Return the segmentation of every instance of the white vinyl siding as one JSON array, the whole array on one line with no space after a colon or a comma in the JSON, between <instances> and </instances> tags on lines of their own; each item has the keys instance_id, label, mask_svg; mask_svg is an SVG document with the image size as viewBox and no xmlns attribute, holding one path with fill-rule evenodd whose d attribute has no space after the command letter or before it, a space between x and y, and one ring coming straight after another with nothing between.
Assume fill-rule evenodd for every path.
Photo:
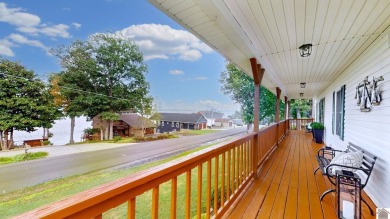
<instances>
[{"instance_id":1,"label":"white vinyl siding","mask_svg":"<svg viewBox=\"0 0 390 219\"><path fill-rule=\"evenodd\" d=\"M382 207L389 206L390 200L390 195L382 195L385 194L390 194L390 121L390 44L388 36L378 36L378 38L361 56L354 60L352 64L345 64L343 73L334 79L334 82L329 86L316 98L316 102L325 97L326 101L325 108L325 140L326 144L338 149L345 149L349 141L356 144L378 157L373 173L365 190L375 203L378 206ZM361 112L359 107L355 98L356 86L365 79L366 75L371 80L374 75L376 77L383 76L385 80L380 85L383 99L379 106L373 106L371 112ZM342 85L346 85L345 96L344 135L344 141L340 139L336 132L336 123L334 133L332 135L332 118L333 111L332 107L333 95L334 90L336 96Z\"/></svg>"}]
</instances>

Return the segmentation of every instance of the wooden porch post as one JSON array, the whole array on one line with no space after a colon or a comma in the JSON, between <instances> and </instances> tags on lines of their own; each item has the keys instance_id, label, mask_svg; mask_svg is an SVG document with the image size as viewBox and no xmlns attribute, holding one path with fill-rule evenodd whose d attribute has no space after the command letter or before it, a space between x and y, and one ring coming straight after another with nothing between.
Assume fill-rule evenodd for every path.
<instances>
[{"instance_id":1,"label":"wooden porch post","mask_svg":"<svg viewBox=\"0 0 390 219\"><path fill-rule=\"evenodd\" d=\"M288 109L289 111L288 106L287 102L288 104L288 99L286 95L285 98L285 118L283 119L287 120L288 118Z\"/></svg>"},{"instance_id":2,"label":"wooden porch post","mask_svg":"<svg viewBox=\"0 0 390 219\"><path fill-rule=\"evenodd\" d=\"M277 95L275 111L276 111L275 114L275 122L278 123L279 123L280 119L280 97L281 91L279 87L276 87L276 91Z\"/></svg>"},{"instance_id":3,"label":"wooden porch post","mask_svg":"<svg viewBox=\"0 0 390 219\"><path fill-rule=\"evenodd\" d=\"M257 162L258 158L257 158L259 147L259 138L258 134L259 130L259 108L260 86L264 73L264 69L262 69L260 64L257 64L257 62L256 58L251 58L250 60L252 71L255 86L254 105L254 132L257 133L254 137L254 141L252 147L252 153L253 151L252 158L252 165L254 176L257 177Z\"/></svg>"},{"instance_id":4,"label":"wooden porch post","mask_svg":"<svg viewBox=\"0 0 390 219\"><path fill-rule=\"evenodd\" d=\"M288 118L291 118L291 114L290 105L290 101L287 102L288 108L288 115L287 113Z\"/></svg>"}]
</instances>

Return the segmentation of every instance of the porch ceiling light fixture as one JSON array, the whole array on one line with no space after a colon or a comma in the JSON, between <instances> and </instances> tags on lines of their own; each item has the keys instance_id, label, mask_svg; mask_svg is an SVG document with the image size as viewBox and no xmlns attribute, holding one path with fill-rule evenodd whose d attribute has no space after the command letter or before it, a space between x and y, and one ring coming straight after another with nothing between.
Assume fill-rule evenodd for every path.
<instances>
[{"instance_id":1,"label":"porch ceiling light fixture","mask_svg":"<svg viewBox=\"0 0 390 219\"><path fill-rule=\"evenodd\" d=\"M312 44L303 44L303 45L299 47L299 50L301 57L307 57L311 55L312 49Z\"/></svg>"},{"instance_id":2,"label":"porch ceiling light fixture","mask_svg":"<svg viewBox=\"0 0 390 219\"><path fill-rule=\"evenodd\" d=\"M305 93L300 93L300 97L303 97L303 94Z\"/></svg>"},{"instance_id":3,"label":"porch ceiling light fixture","mask_svg":"<svg viewBox=\"0 0 390 219\"><path fill-rule=\"evenodd\" d=\"M300 83L300 87L303 88L307 87L306 86L306 83L302 82L304 83Z\"/></svg>"}]
</instances>

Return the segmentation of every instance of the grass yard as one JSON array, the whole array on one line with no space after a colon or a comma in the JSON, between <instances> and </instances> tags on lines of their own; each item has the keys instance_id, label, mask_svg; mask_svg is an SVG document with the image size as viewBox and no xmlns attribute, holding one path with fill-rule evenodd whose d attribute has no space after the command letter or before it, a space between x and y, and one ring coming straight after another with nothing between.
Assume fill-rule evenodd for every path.
<instances>
[{"instance_id":1,"label":"grass yard","mask_svg":"<svg viewBox=\"0 0 390 219\"><path fill-rule=\"evenodd\" d=\"M39 207L65 198L111 181L127 176L131 174L178 158L211 146L216 144L210 144L187 151L173 157L145 164L135 167L113 171L100 171L59 179L17 191L11 193L0 195L0 218L8 218ZM160 199L159 212L160 218L169 218L170 208L170 187L171 183L168 182L161 185L159 190L160 194ZM149 191L136 198L137 204L136 212L137 218L150 218L151 200L151 191ZM177 218L184 218L185 188L185 174L178 176L177 213ZM192 206L196 206L191 211L191 217L196 215L197 174L197 167L191 171L192 184L191 182L191 198ZM103 214L104 218L126 218L127 211L126 210L127 204L125 203ZM202 199L206 200L206 183L203 182L202 195ZM203 165L202 180L206 182L206 165ZM206 204L204 200L201 207L205 209ZM214 167L212 173L212 180L214 180Z\"/></svg>"},{"instance_id":2,"label":"grass yard","mask_svg":"<svg viewBox=\"0 0 390 219\"><path fill-rule=\"evenodd\" d=\"M48 156L48 153L46 152L28 152L27 154L25 153L16 155L9 157L0 157L0 165L3 164L7 164L16 162L20 162L28 160L33 160L43 158Z\"/></svg>"},{"instance_id":3,"label":"grass yard","mask_svg":"<svg viewBox=\"0 0 390 219\"><path fill-rule=\"evenodd\" d=\"M186 136L187 135L201 135L208 134L216 132L220 131L219 130L205 129L201 130L182 130L178 133L184 135Z\"/></svg>"}]
</instances>

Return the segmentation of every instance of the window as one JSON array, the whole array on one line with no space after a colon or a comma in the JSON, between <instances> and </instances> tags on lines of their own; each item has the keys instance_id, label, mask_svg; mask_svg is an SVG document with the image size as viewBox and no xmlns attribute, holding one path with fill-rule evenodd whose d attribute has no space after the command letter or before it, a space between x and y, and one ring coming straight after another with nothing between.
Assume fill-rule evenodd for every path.
<instances>
[{"instance_id":1,"label":"window","mask_svg":"<svg viewBox=\"0 0 390 219\"><path fill-rule=\"evenodd\" d=\"M164 121L161 121L161 126L164 126Z\"/></svg>"},{"instance_id":2,"label":"window","mask_svg":"<svg viewBox=\"0 0 390 219\"><path fill-rule=\"evenodd\" d=\"M176 128L179 128L179 123L176 123Z\"/></svg>"},{"instance_id":3,"label":"window","mask_svg":"<svg viewBox=\"0 0 390 219\"><path fill-rule=\"evenodd\" d=\"M335 124L335 92L333 92L332 103L332 134L334 134L335 126L334 128Z\"/></svg>"},{"instance_id":4,"label":"window","mask_svg":"<svg viewBox=\"0 0 390 219\"><path fill-rule=\"evenodd\" d=\"M174 127L174 122L172 122L171 127Z\"/></svg>"},{"instance_id":5,"label":"window","mask_svg":"<svg viewBox=\"0 0 390 219\"><path fill-rule=\"evenodd\" d=\"M324 98L320 100L319 105L319 120L323 125L324 123L324 116L325 102L325 98Z\"/></svg>"},{"instance_id":6,"label":"window","mask_svg":"<svg viewBox=\"0 0 390 219\"><path fill-rule=\"evenodd\" d=\"M345 85L343 85L340 90L336 92L336 116L335 114L336 125L335 130L336 128L336 135L338 135L342 141L343 139L344 141L344 124L345 106Z\"/></svg>"}]
</instances>

